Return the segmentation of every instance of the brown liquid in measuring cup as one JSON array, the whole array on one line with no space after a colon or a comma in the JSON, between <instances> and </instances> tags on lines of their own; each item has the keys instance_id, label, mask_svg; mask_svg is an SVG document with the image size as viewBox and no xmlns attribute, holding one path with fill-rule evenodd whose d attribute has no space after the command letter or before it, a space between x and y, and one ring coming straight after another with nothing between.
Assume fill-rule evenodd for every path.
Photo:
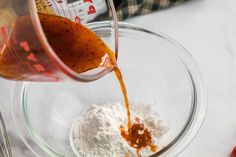
<instances>
[{"instance_id":1,"label":"brown liquid in measuring cup","mask_svg":"<svg viewBox=\"0 0 236 157\"><path fill-rule=\"evenodd\" d=\"M105 59L108 58L106 54L113 53L105 44L101 39L96 36L94 32L91 31L82 25L65 18L53 15L43 14L39 13L39 17L48 41L56 54L67 66L78 73L82 73L90 70L99 67L101 63L107 64ZM42 47L41 42L36 32L30 16L19 16L12 24L11 32L4 47L0 46L0 76L12 80L28 80L41 81L36 78L40 75L48 77L58 70L53 61L49 59L46 48ZM56 77L54 81L58 81ZM1 33L0 38L1 40Z\"/></svg>"},{"instance_id":2,"label":"brown liquid in measuring cup","mask_svg":"<svg viewBox=\"0 0 236 157\"><path fill-rule=\"evenodd\" d=\"M64 63L69 67L78 73L82 73L100 66L103 61L104 56L108 53L112 53L111 51L100 38L97 37L94 32L93 32L81 24L77 23L65 18L57 16L45 14L38 14L45 34L49 43L55 52Z\"/></svg>"},{"instance_id":3,"label":"brown liquid in measuring cup","mask_svg":"<svg viewBox=\"0 0 236 157\"><path fill-rule=\"evenodd\" d=\"M140 121L137 117L134 123L132 123L128 98L125 84L122 77L122 73L116 63L115 53L107 47L105 43L92 31L81 24L77 23L65 18L56 16L39 13L39 17L45 34L50 45L61 60L71 69L78 73L82 73L95 68L103 66L104 67L112 67L120 84L121 88L123 94L127 112L128 122L128 126L121 125L120 128L121 136L128 142L130 146L136 149L139 157L141 157L141 150L146 147L150 147L151 151L156 152L158 148L152 144L152 138L150 133ZM25 77L21 74L38 74L32 67L31 62L34 66L33 67L40 71L46 68L53 71L52 63L47 62L39 64L37 62L38 59L34 58L35 53L41 61L47 54L43 50L39 42L34 42L37 38L36 34L32 34L33 26L28 15L17 19L14 24L11 34L8 41L7 48L0 53L0 75L7 78ZM24 60L23 58L27 58L29 60ZM25 34L22 36L22 31ZM23 42L28 41L29 43ZM44 65L44 67L40 66Z\"/></svg>"},{"instance_id":4,"label":"brown liquid in measuring cup","mask_svg":"<svg viewBox=\"0 0 236 157\"><path fill-rule=\"evenodd\" d=\"M122 73L116 63L116 60L114 52L106 46L106 44L93 32L89 29L82 25L78 23L73 22L65 18L52 15L39 14L40 20L48 41L54 50L63 62L72 69L78 73L86 72L87 71L100 66L106 66L113 67L116 76L119 81L121 89L123 94L127 112L128 122L127 128L121 124L120 128L121 136L128 142L130 146L136 149L139 157L141 157L141 149L146 147L150 147L151 151L156 152L158 148L152 144L152 138L150 133L144 126L137 117L135 121L133 125L131 121L131 116L129 104L126 87L122 77ZM108 62L104 62L104 64L100 64L104 61L104 56L107 56Z\"/></svg>"}]
</instances>

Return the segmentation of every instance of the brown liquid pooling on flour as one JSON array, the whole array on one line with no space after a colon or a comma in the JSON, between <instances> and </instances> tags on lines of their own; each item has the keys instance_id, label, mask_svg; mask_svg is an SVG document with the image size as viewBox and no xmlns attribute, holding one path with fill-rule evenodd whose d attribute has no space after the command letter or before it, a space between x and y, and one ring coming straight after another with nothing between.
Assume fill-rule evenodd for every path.
<instances>
[{"instance_id":1,"label":"brown liquid pooling on flour","mask_svg":"<svg viewBox=\"0 0 236 157\"><path fill-rule=\"evenodd\" d=\"M150 133L147 128L144 127L144 124L140 123L140 122L139 118L136 118L134 124L132 124L131 128L127 129L122 124L120 127L121 136L126 140L131 147L135 148L138 155L138 157L141 157L141 152L142 148L144 148L149 147L153 153L157 151L157 146L153 144L152 143L152 138Z\"/></svg>"}]
</instances>

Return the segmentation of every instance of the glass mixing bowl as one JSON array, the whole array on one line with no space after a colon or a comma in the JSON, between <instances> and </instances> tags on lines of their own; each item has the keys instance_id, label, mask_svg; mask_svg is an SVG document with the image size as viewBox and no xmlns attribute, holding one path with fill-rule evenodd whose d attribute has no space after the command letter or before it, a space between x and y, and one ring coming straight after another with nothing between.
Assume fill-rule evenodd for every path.
<instances>
[{"instance_id":1,"label":"glass mixing bowl","mask_svg":"<svg viewBox=\"0 0 236 157\"><path fill-rule=\"evenodd\" d=\"M130 99L140 102L151 102L153 109L158 111L169 128L162 138L161 143L165 147L152 156L170 157L175 156L181 152L191 141L198 131L203 121L206 108L206 102L204 90L195 62L186 50L172 39L159 32L148 29L138 26L125 23L119 23L120 32L119 35L120 39L118 63L123 73L124 80L127 86L128 94ZM14 103L12 110L12 117L18 132L26 145L37 155L43 157L49 156L56 157L74 157L76 156L72 150L69 139L70 129L73 121L93 104L102 104L108 102L124 102L118 82L113 73L110 73L95 82L86 83L76 82L52 83L18 83L15 90ZM97 23L90 26L99 36L105 40L110 37L109 26L103 23Z\"/></svg>"}]
</instances>

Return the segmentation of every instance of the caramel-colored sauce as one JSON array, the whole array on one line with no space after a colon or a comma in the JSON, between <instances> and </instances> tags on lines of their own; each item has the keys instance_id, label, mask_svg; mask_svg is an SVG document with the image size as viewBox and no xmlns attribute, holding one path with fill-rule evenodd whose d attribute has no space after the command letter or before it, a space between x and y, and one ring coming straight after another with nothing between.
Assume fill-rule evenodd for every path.
<instances>
[{"instance_id":1,"label":"caramel-colored sauce","mask_svg":"<svg viewBox=\"0 0 236 157\"><path fill-rule=\"evenodd\" d=\"M115 68L114 66L114 71L117 78L119 82L123 95L126 109L127 113L128 124L128 128L131 128L132 127L131 118L131 114L130 110L128 97L126 88L125 84L123 80L122 74L119 68L116 66Z\"/></svg>"},{"instance_id":2,"label":"caramel-colored sauce","mask_svg":"<svg viewBox=\"0 0 236 157\"><path fill-rule=\"evenodd\" d=\"M157 147L152 144L152 139L151 134L140 121L137 117L135 121L132 125L131 119L131 115L129 103L128 96L125 84L123 80L122 73L119 68L116 62L115 53L92 31L81 24L73 22L65 18L51 15L39 14L40 20L41 22L48 41L56 53L65 64L78 73L82 73L100 66L104 66L113 67L114 72L119 82L122 91L127 112L127 120L128 118L127 129L123 126L120 127L121 136L128 142L130 146L136 149L139 157L141 157L141 149L146 147L150 147L153 152L157 151ZM106 55L109 61L102 65L103 59Z\"/></svg>"},{"instance_id":3,"label":"caramel-colored sauce","mask_svg":"<svg viewBox=\"0 0 236 157\"><path fill-rule=\"evenodd\" d=\"M72 69L78 73L82 73L95 68L99 67L102 62L105 55L111 51L99 37L97 37L95 33L81 24L77 23L65 18L57 16L44 14L39 14L40 20L44 31L48 41L51 46L56 53L65 64Z\"/></svg>"},{"instance_id":4,"label":"caramel-colored sauce","mask_svg":"<svg viewBox=\"0 0 236 157\"><path fill-rule=\"evenodd\" d=\"M91 30L79 23L74 22L68 19L58 16L39 13L39 17L45 34L50 45L59 58L71 69L78 73L82 73L95 68L103 66L104 67L112 67L121 87L127 112L127 127L122 125L120 127L121 136L128 142L130 146L136 149L139 157L141 157L141 152L142 148L150 147L152 152L157 152L157 147L152 144L152 139L151 134L145 126L143 125L137 117L133 124L131 120L131 114L126 86L123 80L122 74L116 62L115 53ZM48 61L43 62L44 58L48 56L46 54L38 41L36 34L34 34L33 25L29 16L24 16L17 19L13 25L11 35L8 41L7 48L3 49L0 55L0 75L6 78L13 79L22 77L23 78L18 80L23 80L26 75L38 74L30 66L27 54L33 52L38 56L38 60L41 60L43 65L52 72L54 69ZM104 57L109 60L104 63ZM23 41L29 42L27 44ZM31 61L34 63L35 59Z\"/></svg>"},{"instance_id":5,"label":"caramel-colored sauce","mask_svg":"<svg viewBox=\"0 0 236 157\"><path fill-rule=\"evenodd\" d=\"M115 59L114 54L96 34L92 31L81 24L77 23L65 18L53 15L38 13L40 21L49 44L60 59L71 69L78 73L83 73L107 63L104 58L108 58L107 54L110 54L109 58L112 63L115 63ZM0 76L8 79L21 80L27 79L28 76L41 74L43 72L52 73L57 70L52 62L48 59L48 54L42 46L38 36L37 35L30 16L20 16L13 22L10 34L4 33L3 38L7 41L4 46L0 44Z\"/></svg>"},{"instance_id":6,"label":"caramel-colored sauce","mask_svg":"<svg viewBox=\"0 0 236 157\"><path fill-rule=\"evenodd\" d=\"M153 144L152 143L152 139L151 134L145 126L140 122L139 118L135 118L135 123L130 126L132 127L127 129L125 126L121 125L120 128L121 135L128 143L131 147L135 148L138 155L138 157L141 157L141 149L143 148L150 147L150 148L152 152L156 152L158 147Z\"/></svg>"}]
</instances>

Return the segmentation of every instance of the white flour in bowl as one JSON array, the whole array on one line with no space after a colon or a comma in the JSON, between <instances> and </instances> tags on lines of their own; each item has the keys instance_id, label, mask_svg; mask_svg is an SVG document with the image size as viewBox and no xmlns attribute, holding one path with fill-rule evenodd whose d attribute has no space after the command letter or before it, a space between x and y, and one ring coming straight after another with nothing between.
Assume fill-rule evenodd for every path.
<instances>
[{"instance_id":1,"label":"white flour in bowl","mask_svg":"<svg viewBox=\"0 0 236 157\"><path fill-rule=\"evenodd\" d=\"M121 124L127 125L127 117L125 107L122 103L109 103L108 104L98 105L94 105L84 114L79 116L77 120L73 123L71 131L71 145L73 149L77 156L82 157L125 157L125 155L129 155L129 157L136 157L136 150L128 145L128 143L121 137L119 128ZM151 133L153 139L153 143L158 146L158 140L167 130L162 123L160 119L158 114L152 110L151 105L145 104L137 104L131 103L131 113L132 119L138 117L145 126ZM144 157L153 153L148 149L148 148L142 149L142 154Z\"/></svg>"}]
</instances>

